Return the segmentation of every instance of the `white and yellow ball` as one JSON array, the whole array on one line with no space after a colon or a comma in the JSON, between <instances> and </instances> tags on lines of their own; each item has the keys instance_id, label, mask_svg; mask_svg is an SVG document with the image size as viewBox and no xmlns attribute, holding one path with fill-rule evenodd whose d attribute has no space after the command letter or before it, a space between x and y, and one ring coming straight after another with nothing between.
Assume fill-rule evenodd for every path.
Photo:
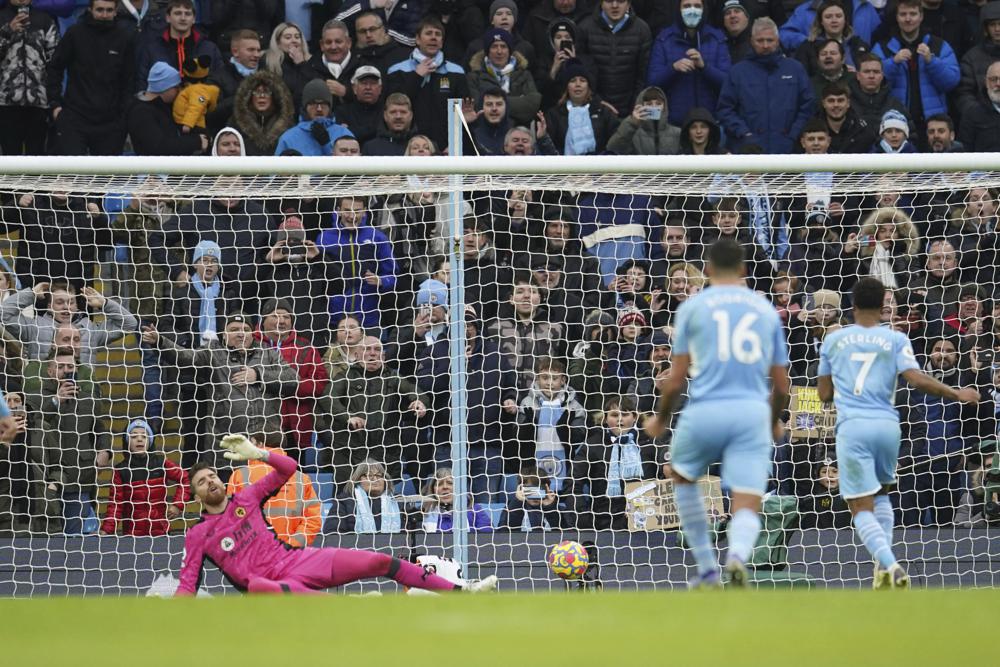
<instances>
[{"instance_id":1,"label":"white and yellow ball","mask_svg":"<svg viewBox=\"0 0 1000 667\"><path fill-rule=\"evenodd\" d=\"M566 540L552 547L548 555L547 561L552 572L559 577L566 580L578 580L584 575L588 568L589 558L586 550L579 542Z\"/></svg>"}]
</instances>

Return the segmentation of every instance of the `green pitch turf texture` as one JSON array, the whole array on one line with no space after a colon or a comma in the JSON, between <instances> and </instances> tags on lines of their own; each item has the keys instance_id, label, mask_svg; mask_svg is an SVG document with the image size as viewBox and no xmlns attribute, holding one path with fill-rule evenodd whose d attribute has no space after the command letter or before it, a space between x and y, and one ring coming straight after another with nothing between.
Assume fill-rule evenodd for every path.
<instances>
[{"instance_id":1,"label":"green pitch turf texture","mask_svg":"<svg viewBox=\"0 0 1000 667\"><path fill-rule=\"evenodd\" d=\"M148 667L156 665L267 666L437 667L633 665L806 667L1000 665L1000 650L995 639L1000 610L1000 590L824 591L745 591L517 595L359 598L336 595L308 597L241 597L171 600L139 598L61 598L0 601L0 666L78 665Z\"/></svg>"}]
</instances>

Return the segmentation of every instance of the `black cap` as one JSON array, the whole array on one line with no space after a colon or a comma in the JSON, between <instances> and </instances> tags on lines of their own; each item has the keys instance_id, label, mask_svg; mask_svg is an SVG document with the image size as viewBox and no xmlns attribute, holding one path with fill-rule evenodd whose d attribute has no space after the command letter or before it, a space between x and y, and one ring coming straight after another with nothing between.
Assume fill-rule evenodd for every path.
<instances>
[{"instance_id":1,"label":"black cap","mask_svg":"<svg viewBox=\"0 0 1000 667\"><path fill-rule=\"evenodd\" d=\"M246 316L241 313L235 313L230 315L226 319L226 324L227 326L232 323L238 323L245 324L252 327L250 320Z\"/></svg>"}]
</instances>

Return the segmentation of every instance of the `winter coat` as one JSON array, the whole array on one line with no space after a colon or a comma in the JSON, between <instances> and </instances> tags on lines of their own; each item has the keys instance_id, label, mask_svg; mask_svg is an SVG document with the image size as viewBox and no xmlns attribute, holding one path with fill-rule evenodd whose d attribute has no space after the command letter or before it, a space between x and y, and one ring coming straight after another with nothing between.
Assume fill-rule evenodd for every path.
<instances>
[{"instance_id":1,"label":"winter coat","mask_svg":"<svg viewBox=\"0 0 1000 667\"><path fill-rule=\"evenodd\" d=\"M897 288L905 288L914 276L917 266L921 243L920 235L915 225L902 210L891 207L877 209L865 217L858 232L859 248L852 259L845 259L844 274L848 276L874 276L881 279L881 276L872 273L872 266L875 253L875 238L881 225L892 224L895 228L898 239L890 243L888 250L891 256L890 267Z\"/></svg>"},{"instance_id":2,"label":"winter coat","mask_svg":"<svg viewBox=\"0 0 1000 667\"><path fill-rule=\"evenodd\" d=\"M681 129L667 119L637 121L630 116L620 123L616 131L607 144L608 151L621 155L673 155L679 153L681 134ZM650 88L642 90L637 98L636 105L642 97Z\"/></svg>"},{"instance_id":3,"label":"winter coat","mask_svg":"<svg viewBox=\"0 0 1000 667\"><path fill-rule=\"evenodd\" d=\"M600 97L594 93L589 103L589 113L595 141L595 147L594 154L601 154L607 150L609 141L620 124L619 119L602 103ZM560 155L564 154L566 137L569 126L569 113L567 102L558 103L546 113L546 120L548 127L548 133Z\"/></svg>"},{"instance_id":4,"label":"winter coat","mask_svg":"<svg viewBox=\"0 0 1000 667\"><path fill-rule=\"evenodd\" d=\"M878 141L877 130L860 117L854 109L849 108L839 132L830 131L831 141L829 154L849 154L868 153ZM825 120L825 113L819 116Z\"/></svg>"},{"instance_id":5,"label":"winter coat","mask_svg":"<svg viewBox=\"0 0 1000 667\"><path fill-rule=\"evenodd\" d=\"M709 139L705 149L705 154L718 154L722 152L721 145L721 131L718 123L708 111L702 108L694 108L688 114L684 121L679 138L679 153L687 155L694 153L690 141L689 130L691 125L697 121L705 122L710 127Z\"/></svg>"},{"instance_id":6,"label":"winter coat","mask_svg":"<svg viewBox=\"0 0 1000 667\"><path fill-rule=\"evenodd\" d=\"M668 118L671 125L679 126L692 108L702 107L714 114L719 95L731 66L731 62L725 36L721 31L704 23L700 24L693 36L679 20L675 24L663 30L657 37L652 49L647 79L648 85L663 88L669 101ZM674 62L686 57L686 52L693 48L700 52L706 67L682 74L673 68Z\"/></svg>"},{"instance_id":7,"label":"winter coat","mask_svg":"<svg viewBox=\"0 0 1000 667\"><path fill-rule=\"evenodd\" d=\"M891 109L898 111L909 118L909 112L900 100L893 96L890 84L885 80L875 94L869 94L862 90L855 78L849 82L851 107L866 124L877 134L884 113Z\"/></svg>"},{"instance_id":8,"label":"winter coat","mask_svg":"<svg viewBox=\"0 0 1000 667\"><path fill-rule=\"evenodd\" d=\"M242 0L211 0L210 15L214 35L225 35L225 42L228 43L232 33L240 29L248 29L253 30L262 36L262 42L268 38L276 25L281 21L284 14L284 3L277 0L253 0L249 2Z\"/></svg>"},{"instance_id":9,"label":"winter coat","mask_svg":"<svg viewBox=\"0 0 1000 667\"><path fill-rule=\"evenodd\" d=\"M337 107L336 119L352 133L362 146L376 137L378 131L383 122L384 100L378 100L372 104L366 104L354 99Z\"/></svg>"},{"instance_id":10,"label":"winter coat","mask_svg":"<svg viewBox=\"0 0 1000 667\"><path fill-rule=\"evenodd\" d=\"M394 133L389 130L380 117L375 137L365 142L362 147L362 154L368 156L404 156L408 141L419 132L412 126L407 132Z\"/></svg>"},{"instance_id":11,"label":"winter coat","mask_svg":"<svg viewBox=\"0 0 1000 667\"><path fill-rule=\"evenodd\" d=\"M305 85L316 76L307 60L297 64L289 57L283 57L279 66L280 74L271 69L270 64L271 57L266 52L262 52L261 59L259 63L258 72L265 71L278 75L288 89L290 93L296 116L301 113L301 99Z\"/></svg>"},{"instance_id":12,"label":"winter coat","mask_svg":"<svg viewBox=\"0 0 1000 667\"><path fill-rule=\"evenodd\" d=\"M59 382L46 376L42 381L39 393L26 393L25 397L27 408L29 449L38 453L33 458L44 462L42 466L45 482L59 484L59 491L63 493L91 493L96 482L96 454L98 450L99 415L106 412L107 408L99 408L97 397L87 393L80 386L76 398L55 400Z\"/></svg>"},{"instance_id":13,"label":"winter coat","mask_svg":"<svg viewBox=\"0 0 1000 667\"><path fill-rule=\"evenodd\" d=\"M500 351L517 374L517 384L519 389L526 390L534 383L534 362L541 357L560 357L564 344L564 329L562 324L547 321L546 312L541 310L534 319L526 322L518 319L499 319L486 329L486 335L493 339Z\"/></svg>"},{"instance_id":14,"label":"winter coat","mask_svg":"<svg viewBox=\"0 0 1000 667\"><path fill-rule=\"evenodd\" d=\"M521 36L514 27L512 34L514 45L511 54L524 62L517 65L530 72L535 65L537 57L533 44ZM470 69L478 61L481 66L486 53L486 48L481 37L482 29L480 35L468 42L462 62L470 65Z\"/></svg>"},{"instance_id":15,"label":"winter coat","mask_svg":"<svg viewBox=\"0 0 1000 667\"><path fill-rule=\"evenodd\" d=\"M194 349L203 345L199 324L202 298L191 284L181 287L173 287L169 297L168 310L158 319L157 326L161 333L168 333L180 347ZM223 281L219 296L215 303L216 319L214 331L219 332L224 331L226 314L237 311L238 298L232 287Z\"/></svg>"},{"instance_id":16,"label":"winter coat","mask_svg":"<svg viewBox=\"0 0 1000 667\"><path fill-rule=\"evenodd\" d=\"M167 497L167 484L172 482L175 487L172 504L183 513L189 481L187 472L177 464L158 453L144 454L132 454L126 451L122 462L115 467L111 491L105 517L100 529L107 534L116 534L120 523L122 535L135 536L155 536L168 534L171 525L166 517Z\"/></svg>"},{"instance_id":17,"label":"winter coat","mask_svg":"<svg viewBox=\"0 0 1000 667\"><path fill-rule=\"evenodd\" d=\"M785 24L780 27L780 41L784 51L793 52L803 42L807 40L814 22L816 12L822 0L807 0L796 8ZM881 20L878 9L867 0L853 0L851 10L846 12L846 20L852 26L854 33L867 43L871 45L873 36L881 24Z\"/></svg>"},{"instance_id":18,"label":"winter coat","mask_svg":"<svg viewBox=\"0 0 1000 667\"><path fill-rule=\"evenodd\" d=\"M596 92L618 110L618 115L623 117L631 111L631 105L639 91L645 85L652 42L651 32L647 23L633 13L626 14L624 25L614 33L601 14L600 5L594 13L579 23L577 51L591 54L597 66L598 83Z\"/></svg>"},{"instance_id":19,"label":"winter coat","mask_svg":"<svg viewBox=\"0 0 1000 667\"><path fill-rule=\"evenodd\" d=\"M54 54L59 40L59 32L56 22L47 14L36 11L30 13L27 28L20 32L13 32L8 25L18 15L15 7L9 5L0 10L0 106L25 106L41 108L48 108L46 69Z\"/></svg>"},{"instance_id":20,"label":"winter coat","mask_svg":"<svg viewBox=\"0 0 1000 667\"><path fill-rule=\"evenodd\" d=\"M336 81L346 88L344 97L332 96L332 109L336 112L341 104L354 99L351 78L358 67L362 64L352 50L348 55L342 68L340 76L334 77L324 60L323 53L315 53L307 62L311 76L310 80L319 79L325 81Z\"/></svg>"},{"instance_id":21,"label":"winter coat","mask_svg":"<svg viewBox=\"0 0 1000 667\"><path fill-rule=\"evenodd\" d=\"M959 130L959 139L971 152L995 152L1000 151L1000 114L992 103L985 103L976 99L973 105L967 108L964 113Z\"/></svg>"},{"instance_id":22,"label":"winter coat","mask_svg":"<svg viewBox=\"0 0 1000 667\"><path fill-rule=\"evenodd\" d=\"M345 136L354 137L353 133L330 117L321 117L313 120L301 120L297 125L286 130L281 136L275 149L275 155L279 155L288 150L293 150L304 156L332 156L333 146L337 139ZM321 145L313 136L311 129L314 124L318 124L326 130L329 138L327 142Z\"/></svg>"},{"instance_id":23,"label":"winter coat","mask_svg":"<svg viewBox=\"0 0 1000 667\"><path fill-rule=\"evenodd\" d=\"M448 132L447 101L451 98L466 98L470 97L467 79L463 68L452 62L447 60L424 80L414 72L418 62L414 60L412 54L407 59L394 64L389 68L385 88L386 96L396 92L403 92L411 101L414 116L413 123L440 148L448 145Z\"/></svg>"},{"instance_id":24,"label":"winter coat","mask_svg":"<svg viewBox=\"0 0 1000 667\"><path fill-rule=\"evenodd\" d=\"M283 399L281 405L281 415L282 429L283 433L301 435L310 438L314 429L314 414L316 399L324 393L329 381L319 350L293 330L276 345L258 329L253 336L262 347L278 350L285 362L297 373L299 381L294 394Z\"/></svg>"},{"instance_id":25,"label":"winter coat","mask_svg":"<svg viewBox=\"0 0 1000 667\"><path fill-rule=\"evenodd\" d=\"M219 89L218 102L215 108L208 116L208 124L211 129L221 128L233 114L236 95L240 85L245 78L239 73L231 62L227 61L212 74L211 81L217 85Z\"/></svg>"},{"instance_id":26,"label":"winter coat","mask_svg":"<svg viewBox=\"0 0 1000 667\"><path fill-rule=\"evenodd\" d=\"M798 61L776 54L762 57L755 54L732 67L721 94L717 114L734 148L753 143L761 146L766 153L791 153L814 108L814 98L811 83L803 66Z\"/></svg>"},{"instance_id":27,"label":"winter coat","mask_svg":"<svg viewBox=\"0 0 1000 667\"><path fill-rule=\"evenodd\" d=\"M381 73L384 81L389 68L393 65L409 57L413 50L394 40L390 39L386 44L362 48L358 48L357 42L352 49L352 53L356 53L360 63L376 67Z\"/></svg>"},{"instance_id":28,"label":"winter coat","mask_svg":"<svg viewBox=\"0 0 1000 667\"><path fill-rule=\"evenodd\" d=\"M956 89L955 102L961 116L965 116L974 106L976 100L988 102L985 94L986 72L990 65L1000 59L1000 44L994 43L987 34L986 25L988 21L1000 20L1000 3L988 2L980 11L980 20L979 43L972 47L962 56L960 66L960 81Z\"/></svg>"},{"instance_id":29,"label":"winter coat","mask_svg":"<svg viewBox=\"0 0 1000 667\"><path fill-rule=\"evenodd\" d=\"M485 115L481 115L469 125L469 128L474 146L479 155L492 156L504 155L504 144L506 135L512 126L507 114L497 123L492 123L486 119ZM549 133L553 131L550 124Z\"/></svg>"},{"instance_id":30,"label":"winter coat","mask_svg":"<svg viewBox=\"0 0 1000 667\"><path fill-rule=\"evenodd\" d=\"M244 137L247 155L273 155L279 139L285 131L294 125L295 107L288 89L280 77L266 70L259 70L244 79L237 90L232 106L233 110L230 124L237 128ZM253 110L251 97L253 90L262 84L270 87L275 110L270 116L262 116Z\"/></svg>"},{"instance_id":31,"label":"winter coat","mask_svg":"<svg viewBox=\"0 0 1000 667\"><path fill-rule=\"evenodd\" d=\"M557 394L563 413L555 426L556 436L563 447L567 459L572 459L579 448L586 441L588 422L587 412L577 398L576 392L572 387L566 386ZM542 408L542 403L545 398L536 384L532 384L519 405L517 420L517 439L520 445L520 460L535 459L539 413Z\"/></svg>"},{"instance_id":32,"label":"winter coat","mask_svg":"<svg viewBox=\"0 0 1000 667\"><path fill-rule=\"evenodd\" d=\"M88 13L65 32L46 71L47 100L51 108L66 107L90 122L101 124L122 117L132 92L136 90L136 34L127 27L116 23L106 24L92 19ZM65 94L63 90L64 74L66 78Z\"/></svg>"},{"instance_id":33,"label":"winter coat","mask_svg":"<svg viewBox=\"0 0 1000 667\"><path fill-rule=\"evenodd\" d=\"M960 69L954 52L948 43L935 36L924 34L919 38L919 42L927 44L934 56L929 63L914 53L914 57L917 61L920 93L924 118L949 111L947 94L958 85L960 78ZM893 56L904 47L896 35L887 41L877 44L873 49L873 53L882 58L885 78L890 84L893 95L902 101L908 108L912 108L908 63L893 63Z\"/></svg>"},{"instance_id":34,"label":"winter coat","mask_svg":"<svg viewBox=\"0 0 1000 667\"><path fill-rule=\"evenodd\" d=\"M173 118L176 124L192 128L197 127L202 129L206 128L206 120L209 113L214 112L217 106L220 94L220 88L213 84L198 83L183 86L173 105Z\"/></svg>"},{"instance_id":35,"label":"winter coat","mask_svg":"<svg viewBox=\"0 0 1000 667\"><path fill-rule=\"evenodd\" d=\"M135 311L135 315L141 319L154 320L164 311L171 287L166 268L155 264L151 259L149 244L149 234L161 231L163 221L174 215L173 205L165 202L155 203L134 199L110 221L114 244L127 246L130 250L129 256L132 274L132 297L131 304Z\"/></svg>"},{"instance_id":36,"label":"winter coat","mask_svg":"<svg viewBox=\"0 0 1000 667\"><path fill-rule=\"evenodd\" d=\"M391 245L384 233L363 223L356 229L348 229L341 226L334 215L332 226L322 231L315 244L325 253L325 261L333 265L333 270L343 281L343 291L330 299L331 320L336 321L342 314L351 314L360 318L364 328L379 326L379 298L381 292L390 292L394 289L398 272ZM370 285L364 278L368 271L382 279L378 287Z\"/></svg>"},{"instance_id":37,"label":"winter coat","mask_svg":"<svg viewBox=\"0 0 1000 667\"><path fill-rule=\"evenodd\" d=\"M536 66L541 61L547 61L550 66L554 55L554 48L550 39L550 27L554 21L570 21L575 27L592 12L592 3L585 0L578 0L569 14L558 14L550 0L538 3L531 10L524 21L521 30L523 39L530 42L535 53L535 60L531 63ZM577 58L581 55L579 47L577 50Z\"/></svg>"},{"instance_id":38,"label":"winter coat","mask_svg":"<svg viewBox=\"0 0 1000 667\"><path fill-rule=\"evenodd\" d=\"M401 43L413 46L418 23L430 9L430 0L406 0L396 4L391 13L384 23L390 37ZM376 10L369 0L347 0L341 7L340 11L335 18L352 24L357 16L361 13Z\"/></svg>"},{"instance_id":39,"label":"winter coat","mask_svg":"<svg viewBox=\"0 0 1000 667\"><path fill-rule=\"evenodd\" d=\"M172 108L159 97L148 100L136 96L127 114L127 128L136 154L142 156L179 155L195 155L203 153L200 134L195 133L182 134L178 125L174 121Z\"/></svg>"},{"instance_id":40,"label":"winter coat","mask_svg":"<svg viewBox=\"0 0 1000 667\"><path fill-rule=\"evenodd\" d=\"M296 329L299 334L312 341L316 347L325 347L329 337L329 295L337 292L339 272L321 253L317 259L291 262L285 261L277 263L263 262L257 273L258 303L272 298L285 300L291 307Z\"/></svg>"},{"instance_id":41,"label":"winter coat","mask_svg":"<svg viewBox=\"0 0 1000 667\"><path fill-rule=\"evenodd\" d=\"M588 496L592 497L591 516L581 516L582 527L609 528L619 529L626 527L625 505L623 496L609 497L608 482L610 462L613 451L615 437L607 427L593 428L585 445L578 451L573 467L574 490L572 495L577 498ZM654 479L657 475L657 454L656 447L640 429L634 427L631 432L639 447L642 464L641 476L620 480L623 494L627 482ZM590 494L585 494L583 486L586 482L590 484Z\"/></svg>"},{"instance_id":42,"label":"winter coat","mask_svg":"<svg viewBox=\"0 0 1000 667\"><path fill-rule=\"evenodd\" d=\"M145 91L149 71L156 62L164 62L182 73L184 62L203 56L211 57L211 68L213 72L222 66L223 59L216 45L197 29L193 29L187 38L180 40L171 37L169 27L160 34L143 38L139 45L137 60L136 81L136 92Z\"/></svg>"},{"instance_id":43,"label":"winter coat","mask_svg":"<svg viewBox=\"0 0 1000 667\"><path fill-rule=\"evenodd\" d=\"M516 67L509 75L510 82L507 94L507 114L517 125L528 126L535 118L541 103L541 94L537 89L528 67L528 61L522 54L515 52L513 56L516 62ZM470 97L479 100L483 92L492 88L500 88L500 82L486 67L484 61L485 55L482 50L472 56L467 76Z\"/></svg>"}]
</instances>

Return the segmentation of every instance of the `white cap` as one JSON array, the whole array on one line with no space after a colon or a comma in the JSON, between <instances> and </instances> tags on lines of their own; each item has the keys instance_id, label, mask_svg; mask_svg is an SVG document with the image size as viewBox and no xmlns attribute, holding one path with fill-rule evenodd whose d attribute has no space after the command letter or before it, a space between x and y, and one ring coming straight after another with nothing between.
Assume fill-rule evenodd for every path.
<instances>
[{"instance_id":1,"label":"white cap","mask_svg":"<svg viewBox=\"0 0 1000 667\"><path fill-rule=\"evenodd\" d=\"M378 68L370 65L364 65L357 68L351 79L351 84L355 83L361 79L367 77L373 77L378 78L381 82L382 76Z\"/></svg>"}]
</instances>

